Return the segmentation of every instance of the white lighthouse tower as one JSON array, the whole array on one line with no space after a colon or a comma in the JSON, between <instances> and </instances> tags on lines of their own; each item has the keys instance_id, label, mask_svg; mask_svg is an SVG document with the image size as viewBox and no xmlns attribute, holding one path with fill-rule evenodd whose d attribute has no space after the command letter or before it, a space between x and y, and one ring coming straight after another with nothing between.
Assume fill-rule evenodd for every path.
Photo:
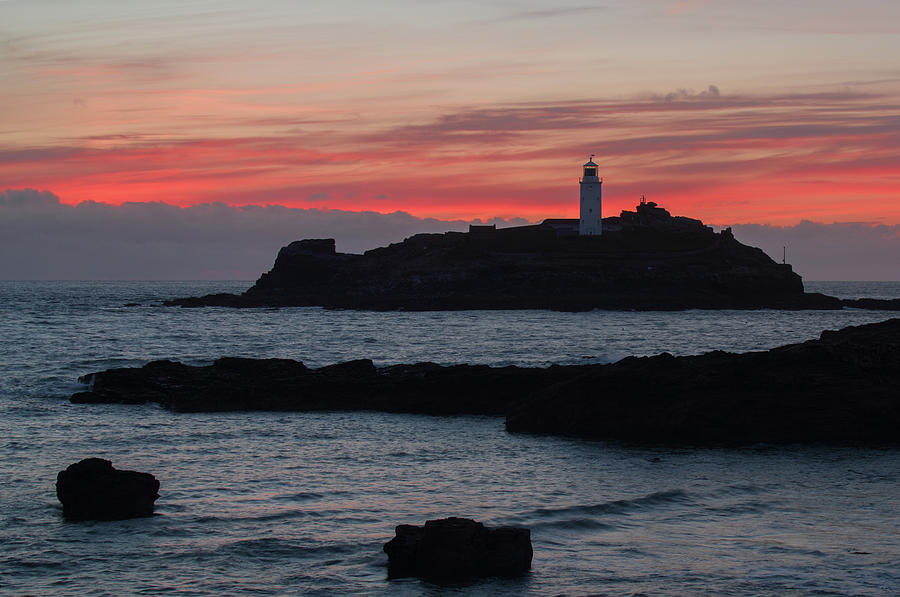
<instances>
[{"instance_id":1,"label":"white lighthouse tower","mask_svg":"<svg viewBox=\"0 0 900 597\"><path fill-rule=\"evenodd\" d=\"M593 153L583 167L583 176L580 180L580 210L579 235L602 235L601 205L601 192L602 180L598 176L598 165L592 161Z\"/></svg>"}]
</instances>

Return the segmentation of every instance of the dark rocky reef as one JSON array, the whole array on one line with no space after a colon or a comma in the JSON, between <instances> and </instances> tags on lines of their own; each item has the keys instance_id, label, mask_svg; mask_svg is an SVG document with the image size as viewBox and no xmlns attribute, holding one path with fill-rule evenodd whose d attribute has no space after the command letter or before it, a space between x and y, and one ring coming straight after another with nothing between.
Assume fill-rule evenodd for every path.
<instances>
[{"instance_id":1,"label":"dark rocky reef","mask_svg":"<svg viewBox=\"0 0 900 597\"><path fill-rule=\"evenodd\" d=\"M157 403L177 411L270 410L370 410L413 413L506 415L508 431L567 434L597 438L662 443L745 443L838 442L900 444L900 318L821 334L819 339L759 352L737 354L717 351L698 356L676 357L666 354L650 357L630 357L609 365L552 366L547 368L494 367L465 365L447 366L425 363L377 368L368 359L311 369L293 360L223 358L209 366L193 367L170 361L154 361L140 368L113 369L81 377L91 390L72 395L72 403Z\"/></svg>"},{"instance_id":2,"label":"dark rocky reef","mask_svg":"<svg viewBox=\"0 0 900 597\"><path fill-rule=\"evenodd\" d=\"M311 239L293 242L280 250L272 269L241 295L219 294L165 301L167 305L249 307L272 306L323 306L329 308L435 310L470 309L539 309L572 310L609 309L664 310L693 308L714 309L728 308L837 309L842 307L840 299L804 292L801 279L788 265L776 263L761 250L738 243L729 229L717 233L698 220L673 216L650 202L614 218L604 219L607 230L602 236L577 236L577 220L548 220L539 225L508 228L474 227L468 233L418 234L404 241L357 255L336 253L334 239Z\"/></svg>"},{"instance_id":3,"label":"dark rocky reef","mask_svg":"<svg viewBox=\"0 0 900 597\"><path fill-rule=\"evenodd\" d=\"M358 410L438 414L505 414L512 403L536 387L542 387L567 379L573 367L552 367L548 369L507 367L499 368L475 365L442 366L432 363L393 366L377 369L370 360L358 360L312 369L297 361L282 359L221 358L208 366L194 367L171 361L154 361L140 368L118 368L83 376L78 380L91 386L89 391L76 393L70 398L73 403L115 403L136 404L152 402L180 412L260 410L279 411Z\"/></svg>"},{"instance_id":4,"label":"dark rocky reef","mask_svg":"<svg viewBox=\"0 0 900 597\"><path fill-rule=\"evenodd\" d=\"M533 553L529 529L507 527L488 529L481 523L470 519L451 517L443 519L427 521L424 526L400 525L396 527L395 537L383 546L389 558L389 575L393 577L416 576L443 579L459 579L488 576L508 576L521 574L530 569Z\"/></svg>"},{"instance_id":5,"label":"dark rocky reef","mask_svg":"<svg viewBox=\"0 0 900 597\"><path fill-rule=\"evenodd\" d=\"M859 298L861 299L842 299L841 303L843 307L848 308L893 311L900 311L900 298L890 299Z\"/></svg>"},{"instance_id":6,"label":"dark rocky reef","mask_svg":"<svg viewBox=\"0 0 900 597\"><path fill-rule=\"evenodd\" d=\"M565 434L606 439L645 440L668 443L718 443L722 444L816 442L900 443L900 318L883 322L821 333L820 339L759 352L736 354L717 351L698 356L676 357L666 354L650 357L630 357L605 367L585 370L583 374L537 392L507 416L508 431Z\"/></svg>"},{"instance_id":7,"label":"dark rocky reef","mask_svg":"<svg viewBox=\"0 0 900 597\"><path fill-rule=\"evenodd\" d=\"M63 506L63 513L66 518L72 520L117 520L149 516L153 514L154 502L158 498L159 482L154 476L148 473L115 469L110 461L97 458L89 458L68 466L65 470L58 473L56 485L57 496Z\"/></svg>"}]
</instances>

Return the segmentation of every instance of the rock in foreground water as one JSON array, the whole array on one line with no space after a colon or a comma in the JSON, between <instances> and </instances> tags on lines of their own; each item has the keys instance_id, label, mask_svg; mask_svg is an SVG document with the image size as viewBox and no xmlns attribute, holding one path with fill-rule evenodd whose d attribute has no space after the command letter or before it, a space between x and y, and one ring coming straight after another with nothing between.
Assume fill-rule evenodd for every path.
<instances>
[{"instance_id":1,"label":"rock in foreground water","mask_svg":"<svg viewBox=\"0 0 900 597\"><path fill-rule=\"evenodd\" d=\"M392 577L415 576L449 579L489 576L507 576L520 574L529 570L533 554L529 529L504 527L491 529L471 519L451 517L443 519L427 521L424 526L400 525L396 527L396 536L383 547L389 558L389 573Z\"/></svg>"},{"instance_id":2,"label":"rock in foreground water","mask_svg":"<svg viewBox=\"0 0 900 597\"><path fill-rule=\"evenodd\" d=\"M824 332L819 339L758 352L732 353L716 351L701 355L675 357L666 353L651 357L629 357L615 363L531 368L510 366L414 364L378 368L368 359L311 369L293 360L223 358L208 366L190 366L170 361L155 361L139 368L119 368L81 377L91 387L70 397L73 403L157 403L179 412L255 410L289 411L354 410L448 415L453 414L506 415L508 431L574 435L604 439L664 443L724 444L842 442L899 445L900 438L900 319Z\"/></svg>"},{"instance_id":3,"label":"rock in foreground water","mask_svg":"<svg viewBox=\"0 0 900 597\"><path fill-rule=\"evenodd\" d=\"M666 354L649 357L630 357L604 367L585 370L583 374L535 392L529 400L514 408L507 417L508 431L560 434L607 439L650 441L657 443L880 443L896 445L900 442L900 318L822 333L819 339L758 352L736 354L716 351L701 355L676 357Z\"/></svg>"},{"instance_id":4,"label":"rock in foreground water","mask_svg":"<svg viewBox=\"0 0 900 597\"><path fill-rule=\"evenodd\" d=\"M88 458L69 466L58 474L56 486L57 497L63 505L64 516L71 520L119 520L153 515L154 501L158 498L159 481L152 475L148 473L115 469L110 461L97 458Z\"/></svg>"},{"instance_id":5,"label":"rock in foreground water","mask_svg":"<svg viewBox=\"0 0 900 597\"><path fill-rule=\"evenodd\" d=\"M80 380L91 385L89 391L76 393L71 399L74 403L116 403L137 404L153 402L179 412L200 412L254 410L291 411L342 410L365 410L438 414L506 414L511 401L521 398L525 393L567 379L569 367L554 367L547 369L471 365L441 366L430 362L376 368L371 360L362 359L311 369L297 361L281 359L222 358L207 366L190 366L170 361L155 361L139 368L118 368L83 376Z\"/></svg>"}]
</instances>

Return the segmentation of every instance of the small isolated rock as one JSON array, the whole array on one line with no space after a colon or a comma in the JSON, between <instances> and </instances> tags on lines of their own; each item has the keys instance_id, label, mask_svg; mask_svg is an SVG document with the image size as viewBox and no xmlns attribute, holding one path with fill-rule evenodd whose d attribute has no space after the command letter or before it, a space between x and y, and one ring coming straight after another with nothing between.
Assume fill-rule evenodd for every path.
<instances>
[{"instance_id":1,"label":"small isolated rock","mask_svg":"<svg viewBox=\"0 0 900 597\"><path fill-rule=\"evenodd\" d=\"M65 517L72 520L118 520L152 515L155 501L158 497L159 482L152 474L133 471L118 470L113 467L110 461L97 458L88 458L67 467L67 469L58 473L56 488L57 497L63 505L63 512Z\"/></svg>"},{"instance_id":2,"label":"small isolated rock","mask_svg":"<svg viewBox=\"0 0 900 597\"><path fill-rule=\"evenodd\" d=\"M505 528L488 529L482 523L466 518L451 517L443 519L427 521L423 527L411 525L400 525L396 527L396 536L383 547L389 558L389 573L390 577L416 576L446 578L460 578L484 576L506 576L519 574L529 570L533 554L529 528Z\"/></svg>"}]
</instances>

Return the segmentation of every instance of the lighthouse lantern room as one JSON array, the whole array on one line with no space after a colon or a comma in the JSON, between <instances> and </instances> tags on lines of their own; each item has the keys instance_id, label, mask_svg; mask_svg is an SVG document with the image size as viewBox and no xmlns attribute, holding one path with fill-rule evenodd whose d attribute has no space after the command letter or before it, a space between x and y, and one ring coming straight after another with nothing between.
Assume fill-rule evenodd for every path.
<instances>
[{"instance_id":1,"label":"lighthouse lantern room","mask_svg":"<svg viewBox=\"0 0 900 597\"><path fill-rule=\"evenodd\" d=\"M580 210L579 235L602 235L601 205L601 192L602 180L598 176L598 165L592 161L595 155L591 155L588 162L583 165L583 176L580 180Z\"/></svg>"}]
</instances>

